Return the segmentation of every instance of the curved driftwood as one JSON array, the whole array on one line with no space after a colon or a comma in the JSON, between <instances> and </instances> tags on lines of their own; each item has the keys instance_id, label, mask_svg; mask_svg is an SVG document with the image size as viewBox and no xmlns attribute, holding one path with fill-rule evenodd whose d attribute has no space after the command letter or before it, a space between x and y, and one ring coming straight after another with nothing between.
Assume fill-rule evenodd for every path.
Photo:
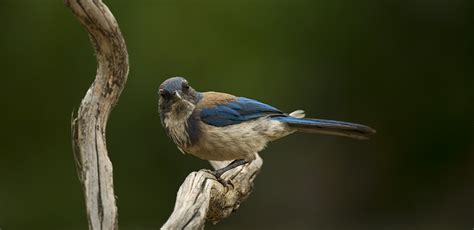
<instances>
[{"instance_id":1,"label":"curved driftwood","mask_svg":"<svg viewBox=\"0 0 474 230\"><path fill-rule=\"evenodd\" d=\"M214 177L208 170L203 170L189 174L179 189L173 213L171 215L161 229L203 229L206 220L216 223L222 219L228 217L233 211L237 209L240 205L250 194L253 188L253 182L263 163L262 159L257 154L257 159L249 164L238 167L223 174L221 178L228 183L225 186ZM226 166L229 162L221 162L211 161L212 166L216 169Z\"/></svg>"},{"instance_id":2,"label":"curved driftwood","mask_svg":"<svg viewBox=\"0 0 474 230\"><path fill-rule=\"evenodd\" d=\"M72 121L73 146L77 167L78 175L83 187L89 225L89 229L118 229L117 211L113 186L113 180L112 165L108 157L106 145L106 126L109 114L117 102L126 82L129 68L126 45L115 18L107 7L101 0L65 0L65 4L69 7L88 33L95 51L98 65L96 77L83 99L79 108L77 116Z\"/></svg>"}]
</instances>

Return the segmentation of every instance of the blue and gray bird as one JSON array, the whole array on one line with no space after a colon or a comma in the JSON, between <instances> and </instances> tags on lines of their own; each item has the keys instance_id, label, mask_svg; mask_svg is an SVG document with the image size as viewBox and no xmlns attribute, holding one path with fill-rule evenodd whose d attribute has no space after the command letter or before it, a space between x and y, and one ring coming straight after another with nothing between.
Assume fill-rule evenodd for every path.
<instances>
[{"instance_id":1,"label":"blue and gray bird","mask_svg":"<svg viewBox=\"0 0 474 230\"><path fill-rule=\"evenodd\" d=\"M213 172L217 179L228 170L255 160L257 153L264 149L268 142L281 138L295 132L319 133L343 136L359 139L366 139L376 131L368 126L353 123L329 120L304 118L305 114L301 109L287 114L274 107L255 100L218 92L199 92L193 89L183 77L173 77L163 82L159 88L159 108L161 123L170 137L181 152L190 154L205 160L224 161L234 161L227 166Z\"/></svg>"}]
</instances>

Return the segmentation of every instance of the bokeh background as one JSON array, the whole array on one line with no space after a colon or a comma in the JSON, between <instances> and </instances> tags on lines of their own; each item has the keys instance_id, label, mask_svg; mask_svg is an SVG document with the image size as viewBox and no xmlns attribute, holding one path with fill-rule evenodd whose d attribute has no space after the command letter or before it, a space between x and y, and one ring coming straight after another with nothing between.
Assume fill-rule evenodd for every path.
<instances>
[{"instance_id":1,"label":"bokeh background","mask_svg":"<svg viewBox=\"0 0 474 230\"><path fill-rule=\"evenodd\" d=\"M257 178L254 192L237 212L211 229L473 229L474 224L474 8L471 0L405 0L397 1L295 0L257 1L253 0L143 1L109 0L108 4L117 18L128 45L131 65L129 79L118 105L112 113L108 126L108 146L113 163L121 229L158 229L172 212L177 189L190 171L211 167L204 161L180 153L161 128L157 111L157 86L170 76L185 76L196 89L222 91L261 100L288 112L304 108L309 116L368 124L379 131L370 142L330 136L297 134L272 143L261 155L264 159L264 167ZM61 1L36 1L0 0L1 134L0 161L0 226L1 230L20 229L87 229L87 224L81 188L76 175L70 140L70 120L73 109L77 108L95 74L95 57L86 33Z\"/></svg>"}]
</instances>

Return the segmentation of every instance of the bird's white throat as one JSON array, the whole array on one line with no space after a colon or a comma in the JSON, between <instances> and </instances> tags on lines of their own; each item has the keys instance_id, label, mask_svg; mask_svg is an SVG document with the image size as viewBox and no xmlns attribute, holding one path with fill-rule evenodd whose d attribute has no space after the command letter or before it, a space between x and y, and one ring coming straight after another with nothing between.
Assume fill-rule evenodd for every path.
<instances>
[{"instance_id":1,"label":"bird's white throat","mask_svg":"<svg viewBox=\"0 0 474 230\"><path fill-rule=\"evenodd\" d=\"M179 146L185 147L189 141L189 136L186 130L187 126L187 121L188 119L194 111L195 105L190 102L186 100L180 100L172 105L170 112L166 113L164 119L164 123L171 137L175 143Z\"/></svg>"}]
</instances>

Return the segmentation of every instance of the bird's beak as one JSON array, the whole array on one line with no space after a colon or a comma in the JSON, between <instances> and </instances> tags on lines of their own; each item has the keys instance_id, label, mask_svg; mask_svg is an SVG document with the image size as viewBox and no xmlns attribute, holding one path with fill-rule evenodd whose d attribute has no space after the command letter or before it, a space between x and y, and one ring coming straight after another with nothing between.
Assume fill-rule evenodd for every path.
<instances>
[{"instance_id":1,"label":"bird's beak","mask_svg":"<svg viewBox=\"0 0 474 230\"><path fill-rule=\"evenodd\" d=\"M180 92L179 91L175 91L174 94L175 98L179 99L180 101L182 98L182 96Z\"/></svg>"}]
</instances>

